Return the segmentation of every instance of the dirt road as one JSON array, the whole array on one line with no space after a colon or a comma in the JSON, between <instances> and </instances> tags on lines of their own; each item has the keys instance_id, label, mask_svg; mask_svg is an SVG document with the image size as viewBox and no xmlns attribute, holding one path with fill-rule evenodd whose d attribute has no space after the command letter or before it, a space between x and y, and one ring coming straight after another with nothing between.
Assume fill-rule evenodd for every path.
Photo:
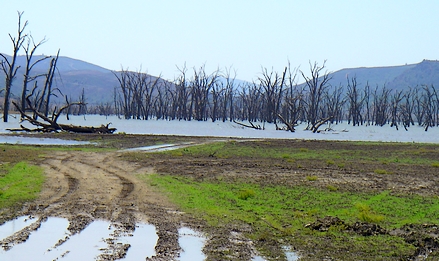
<instances>
[{"instance_id":1,"label":"dirt road","mask_svg":"<svg viewBox=\"0 0 439 261\"><path fill-rule=\"evenodd\" d=\"M29 228L0 242L4 249L9 249L15 244L25 241L33 229L37 229L39 224L47 217L60 217L68 219L70 223L68 229L73 235L81 231L94 220L104 220L111 221L112 225L118 228L118 233L129 233L135 230L136 223L145 222L155 225L159 238L156 248L156 260L172 260L176 258L180 249L178 243L178 227L181 222L179 215L161 196L148 189L144 182L138 179L133 175L152 171L129 163L118 160L118 153L101 153L91 152L65 151L63 152L55 152L45 160L43 166L46 172L46 182L39 199L27 207L23 214L40 217L37 225ZM100 260L114 260L124 256L130 246L110 245L108 246L122 249L108 249L112 255L104 254L100 256ZM67 239L59 239L61 244Z\"/></svg>"}]
</instances>

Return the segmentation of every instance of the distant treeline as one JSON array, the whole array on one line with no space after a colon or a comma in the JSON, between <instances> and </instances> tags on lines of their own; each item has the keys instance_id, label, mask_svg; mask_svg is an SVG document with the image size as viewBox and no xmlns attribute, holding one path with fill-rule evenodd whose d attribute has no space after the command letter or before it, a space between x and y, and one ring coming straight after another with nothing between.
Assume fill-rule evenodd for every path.
<instances>
[{"instance_id":1,"label":"distant treeline","mask_svg":"<svg viewBox=\"0 0 439 261\"><path fill-rule=\"evenodd\" d=\"M86 112L104 115L117 115L126 119L149 120L147 119L213 121L229 121L250 122L250 126L255 127L254 122L274 123L280 129L294 131L294 126L300 123L307 123L310 130L317 131L318 127L327 122L335 123L346 121L354 126L367 125L383 126L387 124L396 128L402 127L406 129L413 125L423 126L427 131L429 127L439 126L439 97L436 88L430 85L418 86L401 90L393 90L383 86L369 86L359 87L355 78L346 78L346 83L335 86L329 85L330 75L324 71L326 65L310 64L308 75L303 71L292 69L288 64L282 72L264 69L260 77L252 83L236 81L229 69L224 72L217 70L211 73L206 72L205 67L194 68L192 75L189 79L186 67L180 70L180 75L172 82L140 72L124 70L114 73L120 85L114 89L113 102L107 102L91 108L87 108ZM78 111L72 113L84 113L84 106ZM299 78L304 80L304 84L297 84Z\"/></svg>"}]
</instances>

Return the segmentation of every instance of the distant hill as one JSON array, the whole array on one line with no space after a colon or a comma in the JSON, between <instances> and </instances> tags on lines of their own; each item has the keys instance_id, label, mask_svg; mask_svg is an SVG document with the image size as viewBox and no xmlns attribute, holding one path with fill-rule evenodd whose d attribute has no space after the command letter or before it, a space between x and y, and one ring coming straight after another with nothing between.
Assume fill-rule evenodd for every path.
<instances>
[{"instance_id":1,"label":"distant hill","mask_svg":"<svg viewBox=\"0 0 439 261\"><path fill-rule=\"evenodd\" d=\"M367 84L373 88L377 86L381 87L385 84L387 88L398 89L412 87L419 85L432 85L439 86L439 61L425 60L417 64L383 67L365 67L344 69L331 73L332 79L330 82L333 86L347 85L346 77L356 77L357 81L359 87L363 87ZM54 83L54 87L60 89L64 95L68 95L73 100L77 100L84 88L87 103L94 104L109 102L113 100L114 87L118 86L118 82L112 71L96 65L79 60L67 57L59 57L58 64L58 71ZM13 94L18 98L22 83L22 69L20 69L14 82ZM34 74L46 73L51 60L47 59L37 65L33 71ZM18 65L25 66L25 56L19 56L17 60ZM0 90L4 85L4 75L0 71ZM236 79L236 83L243 83L244 81ZM37 56L33 59L39 59L43 56ZM63 100L58 100L58 102L63 102Z\"/></svg>"},{"instance_id":2,"label":"distant hill","mask_svg":"<svg viewBox=\"0 0 439 261\"><path fill-rule=\"evenodd\" d=\"M79 60L60 56L57 65L57 72L54 81L53 87L59 89L63 94L68 96L73 101L77 100L84 88L87 103L92 104L98 104L102 102L108 102L113 100L113 90L118 84L118 82L112 71L96 65ZM23 68L26 62L25 56L19 56L16 63L22 67L18 72L13 84L13 92L16 97L20 93L23 79ZM33 75L41 74L47 72L50 64L50 59L46 59L36 65L32 71ZM4 75L0 73L0 88L3 88ZM32 59L35 61L44 57L42 56L36 56ZM55 101L64 102L61 98L57 99L55 97Z\"/></svg>"},{"instance_id":3,"label":"distant hill","mask_svg":"<svg viewBox=\"0 0 439 261\"><path fill-rule=\"evenodd\" d=\"M414 87L422 85L434 85L439 87L439 61L425 60L417 64L404 65L400 66L378 67L365 67L344 69L331 73L332 79L330 83L335 86L343 85L347 86L347 77L351 78L356 77L357 82L359 87L364 87L367 83L372 88L385 86L391 89L404 89L410 87Z\"/></svg>"}]
</instances>

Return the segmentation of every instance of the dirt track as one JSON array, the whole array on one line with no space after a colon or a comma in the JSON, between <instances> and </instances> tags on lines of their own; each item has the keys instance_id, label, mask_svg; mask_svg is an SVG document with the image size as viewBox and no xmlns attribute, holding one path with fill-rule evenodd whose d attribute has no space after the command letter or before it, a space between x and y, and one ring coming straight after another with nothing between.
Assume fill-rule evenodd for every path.
<instances>
[{"instance_id":1,"label":"dirt track","mask_svg":"<svg viewBox=\"0 0 439 261\"><path fill-rule=\"evenodd\" d=\"M133 174L149 172L149 169L142 169L138 166L117 160L117 153L105 153L83 152L73 151L75 152L56 152L44 161L43 167L46 171L46 181L40 199L28 206L25 214L40 217L41 221L47 216L68 218L70 224L68 229L72 235L81 231L94 220L99 219L111 221L113 226L118 227L118 233L128 233L133 231L138 222L147 222L155 225L159 239L156 246L157 260L173 260L178 254L179 249L178 242L178 227L180 223L179 216L166 201L162 200L160 195L154 193L146 187L145 183L136 178ZM17 243L24 241L31 231L23 231L19 237L11 237L0 242L5 250ZM102 255L100 258L104 260L112 260L122 257L128 248L125 249L116 251L109 249L115 256Z\"/></svg>"}]
</instances>

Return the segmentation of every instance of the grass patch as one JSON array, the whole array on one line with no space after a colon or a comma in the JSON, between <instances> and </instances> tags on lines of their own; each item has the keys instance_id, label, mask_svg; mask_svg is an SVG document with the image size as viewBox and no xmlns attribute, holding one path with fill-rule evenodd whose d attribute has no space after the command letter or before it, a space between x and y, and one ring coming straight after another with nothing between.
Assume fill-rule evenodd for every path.
<instances>
[{"instance_id":1,"label":"grass patch","mask_svg":"<svg viewBox=\"0 0 439 261\"><path fill-rule=\"evenodd\" d=\"M369 237L354 235L335 229L325 232L317 232L304 228L304 225L326 216L336 216L348 223L359 221L377 223L388 229L397 228L409 223L413 224L434 223L438 222L439 201L435 197L407 196L398 196L392 195L387 191L378 194L366 193L351 193L338 191L334 189L325 190L299 186L294 187L276 186L263 186L255 184L218 182L198 182L186 177L179 177L155 174L146 177L146 181L166 193L171 200L178 205L186 212L207 221L210 225L217 226L233 223L240 223L249 224L255 228L255 232L247 235L255 241L267 236L273 240L289 238L292 244L304 244L316 246L320 249L326 248L320 240L332 238L331 248L335 249L347 247L353 252L373 251L373 255L386 257L390 258L413 250L412 246L404 242L401 238L384 235Z\"/></svg>"},{"instance_id":2,"label":"grass patch","mask_svg":"<svg viewBox=\"0 0 439 261\"><path fill-rule=\"evenodd\" d=\"M315 181L319 178L316 176L306 176L306 180L311 181Z\"/></svg>"},{"instance_id":3,"label":"grass patch","mask_svg":"<svg viewBox=\"0 0 439 261\"><path fill-rule=\"evenodd\" d=\"M337 191L338 189L338 188L332 185L328 185L326 186L328 190L333 191Z\"/></svg>"},{"instance_id":4,"label":"grass patch","mask_svg":"<svg viewBox=\"0 0 439 261\"><path fill-rule=\"evenodd\" d=\"M330 166L335 164L336 163L332 160L327 160L326 163L327 166Z\"/></svg>"},{"instance_id":5,"label":"grass patch","mask_svg":"<svg viewBox=\"0 0 439 261\"><path fill-rule=\"evenodd\" d=\"M374 173L378 174L382 174L382 175L386 174L390 174L392 173L384 169L376 169L375 168Z\"/></svg>"},{"instance_id":6,"label":"grass patch","mask_svg":"<svg viewBox=\"0 0 439 261\"><path fill-rule=\"evenodd\" d=\"M255 194L254 190L250 189L243 189L238 192L238 199L245 200L249 199L250 198L255 196Z\"/></svg>"},{"instance_id":7,"label":"grass patch","mask_svg":"<svg viewBox=\"0 0 439 261\"><path fill-rule=\"evenodd\" d=\"M40 191L44 181L44 177L42 169L38 167L30 165L25 162L20 162L12 166L8 164L2 166L3 173L4 173L0 179L0 208L10 207L23 202L35 199Z\"/></svg>"},{"instance_id":8,"label":"grass patch","mask_svg":"<svg viewBox=\"0 0 439 261\"><path fill-rule=\"evenodd\" d=\"M431 165L432 167L439 168L439 162L433 162Z\"/></svg>"},{"instance_id":9,"label":"grass patch","mask_svg":"<svg viewBox=\"0 0 439 261\"><path fill-rule=\"evenodd\" d=\"M338 167L343 168L345 164L351 162L380 163L386 165L402 165L407 164L414 165L439 166L439 162L437 160L438 150L434 145L428 144L392 143L356 142L343 142L331 143L321 147L312 149L306 148L307 142L302 142L296 146L281 146L282 142L277 143L262 141L243 142L229 141L227 142L219 142L193 146L172 151L163 152L171 155L184 156L208 157L213 155L219 158L244 157L251 158L268 158L288 160L294 159L295 161L306 160L313 160L327 166L333 165L341 159L343 159L343 163Z\"/></svg>"},{"instance_id":10,"label":"grass patch","mask_svg":"<svg viewBox=\"0 0 439 261\"><path fill-rule=\"evenodd\" d=\"M370 223L379 223L384 220L384 216L376 213L370 208L370 206L363 203L357 203L355 206L358 210L359 211L358 218L362 221Z\"/></svg>"}]
</instances>

